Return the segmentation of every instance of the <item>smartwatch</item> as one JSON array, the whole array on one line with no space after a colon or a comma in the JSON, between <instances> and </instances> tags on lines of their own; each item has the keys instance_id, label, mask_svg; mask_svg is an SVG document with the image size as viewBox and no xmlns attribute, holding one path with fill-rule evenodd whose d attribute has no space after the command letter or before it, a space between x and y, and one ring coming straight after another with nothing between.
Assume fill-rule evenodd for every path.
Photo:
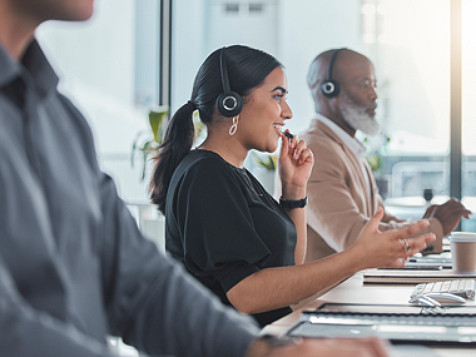
<instances>
[{"instance_id":1,"label":"smartwatch","mask_svg":"<svg viewBox=\"0 0 476 357\"><path fill-rule=\"evenodd\" d=\"M303 208L307 205L308 197L306 196L305 198L298 200L291 200L283 199L282 196L279 200L279 203L282 208L292 209L297 208Z\"/></svg>"}]
</instances>

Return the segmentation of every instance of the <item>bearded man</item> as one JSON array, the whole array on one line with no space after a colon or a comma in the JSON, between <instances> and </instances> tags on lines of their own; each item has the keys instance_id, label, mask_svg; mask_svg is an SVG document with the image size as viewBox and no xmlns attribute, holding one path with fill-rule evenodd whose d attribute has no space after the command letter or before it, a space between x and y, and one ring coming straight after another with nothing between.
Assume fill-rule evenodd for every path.
<instances>
[{"instance_id":1,"label":"bearded man","mask_svg":"<svg viewBox=\"0 0 476 357\"><path fill-rule=\"evenodd\" d=\"M377 104L376 81L373 64L365 56L350 49L341 48L326 51L318 55L311 64L307 80L315 105L316 115L302 137L317 158L308 183L308 237L307 262L315 260L346 249L352 245L364 225L377 211L380 206L385 209L370 168L365 159L365 147L354 137L357 129L368 135L375 135L379 130L379 125L375 118ZM470 212L458 201L452 199L441 205L431 205L422 217L430 220L428 231L435 233L437 239L428 250L434 254L442 251L442 238L453 230L464 216L468 218ZM381 231L400 227L408 222L385 213L379 228Z\"/></svg>"}]
</instances>

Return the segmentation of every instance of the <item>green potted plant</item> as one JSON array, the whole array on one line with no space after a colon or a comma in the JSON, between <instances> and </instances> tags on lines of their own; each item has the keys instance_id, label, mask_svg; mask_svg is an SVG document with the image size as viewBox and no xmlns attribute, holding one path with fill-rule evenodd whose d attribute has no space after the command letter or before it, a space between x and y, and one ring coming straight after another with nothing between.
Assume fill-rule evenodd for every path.
<instances>
[{"instance_id":1,"label":"green potted plant","mask_svg":"<svg viewBox=\"0 0 476 357\"><path fill-rule=\"evenodd\" d=\"M253 154L256 163L261 167L262 167L267 170L273 171L276 169L277 165L277 155L273 154L258 155L255 151Z\"/></svg>"},{"instance_id":2,"label":"green potted plant","mask_svg":"<svg viewBox=\"0 0 476 357\"><path fill-rule=\"evenodd\" d=\"M142 169L141 180L145 180L147 163L149 159L155 157L163 140L164 131L165 131L164 125L168 112L168 107L164 106L152 109L148 112L149 126L150 130L143 130L138 133L133 141L131 153L131 166L134 167L135 158L137 153L140 153L142 160Z\"/></svg>"},{"instance_id":3,"label":"green potted plant","mask_svg":"<svg viewBox=\"0 0 476 357\"><path fill-rule=\"evenodd\" d=\"M277 167L277 154L269 154L261 153L253 150L251 154L255 164L257 164L253 172L253 173L267 191L273 194L274 188L275 175L275 171Z\"/></svg>"},{"instance_id":4,"label":"green potted plant","mask_svg":"<svg viewBox=\"0 0 476 357\"><path fill-rule=\"evenodd\" d=\"M162 106L150 110L148 114L149 124L149 130L143 130L137 133L132 145L131 156L131 164L132 168L134 165L136 154L139 153L142 159L142 167L141 180L145 179L147 171L147 162L158 154L161 143L162 144L166 126L166 121L168 114L168 107ZM199 120L198 111L195 111L193 115L194 126L195 132L194 141L196 144L203 139L203 135L205 128L204 124Z\"/></svg>"}]
</instances>

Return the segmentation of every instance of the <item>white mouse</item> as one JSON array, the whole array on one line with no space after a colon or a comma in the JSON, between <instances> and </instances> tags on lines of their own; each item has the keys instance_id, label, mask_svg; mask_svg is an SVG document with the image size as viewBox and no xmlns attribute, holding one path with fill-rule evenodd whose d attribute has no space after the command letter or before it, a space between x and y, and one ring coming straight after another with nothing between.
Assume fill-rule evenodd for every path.
<instances>
[{"instance_id":1,"label":"white mouse","mask_svg":"<svg viewBox=\"0 0 476 357\"><path fill-rule=\"evenodd\" d=\"M428 293L423 296L429 297L437 301L442 304L462 304L466 303L466 299L460 296L454 294L441 292L436 292L432 293Z\"/></svg>"},{"instance_id":2,"label":"white mouse","mask_svg":"<svg viewBox=\"0 0 476 357\"><path fill-rule=\"evenodd\" d=\"M437 292L433 292L435 293L430 293L419 296L416 296L410 299L409 303L416 303L421 306L442 307L442 305L456 305L463 304L467 301L465 299L457 295L449 293Z\"/></svg>"}]
</instances>

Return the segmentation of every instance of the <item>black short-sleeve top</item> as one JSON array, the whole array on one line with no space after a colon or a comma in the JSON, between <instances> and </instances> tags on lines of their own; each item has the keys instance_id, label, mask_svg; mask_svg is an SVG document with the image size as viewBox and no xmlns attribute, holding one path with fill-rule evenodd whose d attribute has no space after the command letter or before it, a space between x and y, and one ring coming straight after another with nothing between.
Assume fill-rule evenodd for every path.
<instances>
[{"instance_id":1,"label":"black short-sleeve top","mask_svg":"<svg viewBox=\"0 0 476 357\"><path fill-rule=\"evenodd\" d=\"M228 163L214 152L196 149L191 151L180 163L172 176L166 200L166 248L170 255L183 263L186 269L220 298L225 303L230 305L225 293L232 287L246 277L264 268L288 266L294 265L294 251L297 235L294 223L274 199L248 170L236 167ZM253 315L261 325L269 323L291 311L289 307Z\"/></svg>"}]
</instances>

